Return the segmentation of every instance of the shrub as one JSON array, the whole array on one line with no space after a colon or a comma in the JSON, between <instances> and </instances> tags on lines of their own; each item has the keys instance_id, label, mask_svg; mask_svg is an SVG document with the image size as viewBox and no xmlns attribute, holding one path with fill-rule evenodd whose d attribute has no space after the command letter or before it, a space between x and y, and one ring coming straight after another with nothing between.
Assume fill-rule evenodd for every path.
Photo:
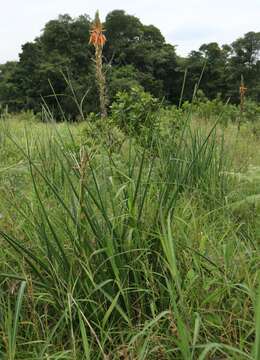
<instances>
[{"instance_id":1,"label":"shrub","mask_svg":"<svg viewBox=\"0 0 260 360\"><path fill-rule=\"evenodd\" d=\"M169 142L173 145L176 143L176 139L179 137L180 131L183 127L186 119L185 112L184 110L180 109L179 110L176 106L172 106L167 108L161 109L160 114L160 120L158 128L159 128L159 135L161 139L162 139L164 143Z\"/></svg>"},{"instance_id":2,"label":"shrub","mask_svg":"<svg viewBox=\"0 0 260 360\"><path fill-rule=\"evenodd\" d=\"M246 100L244 110L244 117L246 121L255 122L257 122L257 120L260 120L260 106L255 102L251 100Z\"/></svg>"},{"instance_id":3,"label":"shrub","mask_svg":"<svg viewBox=\"0 0 260 360\"><path fill-rule=\"evenodd\" d=\"M239 107L235 105L223 102L219 93L216 98L210 101L200 89L198 91L193 103L193 112L200 118L206 121L210 121L211 119L215 119L219 117L219 121L226 126L230 122L237 122L239 115ZM185 112L189 112L191 108L192 104L187 101L183 103L182 108Z\"/></svg>"},{"instance_id":4,"label":"shrub","mask_svg":"<svg viewBox=\"0 0 260 360\"><path fill-rule=\"evenodd\" d=\"M143 128L150 128L156 125L156 116L158 113L159 103L158 99L154 98L150 93L145 92L142 87L137 86L133 86L130 91L126 91L118 92L114 101L111 106L111 116L115 124L125 132L125 133L135 135L141 135Z\"/></svg>"}]
</instances>

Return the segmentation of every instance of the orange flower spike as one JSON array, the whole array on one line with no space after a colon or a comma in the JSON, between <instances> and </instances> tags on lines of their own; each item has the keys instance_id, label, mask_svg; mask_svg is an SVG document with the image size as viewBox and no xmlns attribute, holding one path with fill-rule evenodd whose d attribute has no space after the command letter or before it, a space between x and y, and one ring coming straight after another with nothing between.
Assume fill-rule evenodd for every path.
<instances>
[{"instance_id":1,"label":"orange flower spike","mask_svg":"<svg viewBox=\"0 0 260 360\"><path fill-rule=\"evenodd\" d=\"M243 95L246 93L247 89L244 85L241 85L240 88L240 94Z\"/></svg>"},{"instance_id":2,"label":"orange flower spike","mask_svg":"<svg viewBox=\"0 0 260 360\"><path fill-rule=\"evenodd\" d=\"M104 31L103 26L100 20L98 11L96 13L95 18L92 26L89 43L95 46L95 47L98 46L103 47L106 41L106 38L104 34L103 33Z\"/></svg>"},{"instance_id":3,"label":"orange flower spike","mask_svg":"<svg viewBox=\"0 0 260 360\"><path fill-rule=\"evenodd\" d=\"M103 26L100 20L98 10L95 15L95 18L92 24L90 32L90 36L89 43L95 47L95 58L94 58L96 70L96 78L99 89L100 111L101 118L107 118L107 110L106 87L106 81L105 76L102 69L103 67L102 61L102 57L103 47L106 41L105 35L103 34L104 30Z\"/></svg>"}]
</instances>

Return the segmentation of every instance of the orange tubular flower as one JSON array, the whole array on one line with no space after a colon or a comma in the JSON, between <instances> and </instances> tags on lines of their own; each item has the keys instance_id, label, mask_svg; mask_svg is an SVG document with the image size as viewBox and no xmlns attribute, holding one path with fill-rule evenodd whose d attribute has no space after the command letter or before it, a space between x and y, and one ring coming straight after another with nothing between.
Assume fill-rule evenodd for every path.
<instances>
[{"instance_id":1,"label":"orange tubular flower","mask_svg":"<svg viewBox=\"0 0 260 360\"><path fill-rule=\"evenodd\" d=\"M98 12L97 11L92 27L90 34L90 38L89 43L95 46L96 47L98 46L103 47L106 41L106 38L104 34L103 35L104 30L101 22L100 21Z\"/></svg>"},{"instance_id":2,"label":"orange tubular flower","mask_svg":"<svg viewBox=\"0 0 260 360\"><path fill-rule=\"evenodd\" d=\"M240 86L240 95L242 95L242 96L246 93L247 89L243 84Z\"/></svg>"},{"instance_id":3,"label":"orange tubular flower","mask_svg":"<svg viewBox=\"0 0 260 360\"><path fill-rule=\"evenodd\" d=\"M101 112L100 113L102 118L107 118L107 108L106 87L106 82L105 75L102 69L103 66L102 61L102 57L103 47L106 41L105 35L103 34L104 30L102 24L100 20L98 11L97 11L91 28L90 35L89 43L95 47L95 58L96 74L96 78L99 89L100 104L100 108Z\"/></svg>"}]
</instances>

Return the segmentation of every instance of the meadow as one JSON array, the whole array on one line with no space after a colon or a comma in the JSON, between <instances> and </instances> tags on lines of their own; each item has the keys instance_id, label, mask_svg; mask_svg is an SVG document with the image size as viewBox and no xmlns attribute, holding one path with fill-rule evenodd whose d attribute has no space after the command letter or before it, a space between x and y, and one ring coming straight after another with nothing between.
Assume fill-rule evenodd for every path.
<instances>
[{"instance_id":1,"label":"meadow","mask_svg":"<svg viewBox=\"0 0 260 360\"><path fill-rule=\"evenodd\" d=\"M188 110L180 115L176 109L161 110L156 116L160 118L157 126L137 136L111 123L109 119L85 121L77 123L56 123L50 118L44 123L31 113L15 115L3 114L0 123L0 144L1 152L0 185L0 358L11 360L34 359L116 359L139 359L243 359L260 360L260 300L258 296L259 281L260 195L260 150L259 135L254 123L246 122L238 132L237 125L231 121L222 121L220 116L203 117L197 109L194 114Z\"/></svg>"}]
</instances>

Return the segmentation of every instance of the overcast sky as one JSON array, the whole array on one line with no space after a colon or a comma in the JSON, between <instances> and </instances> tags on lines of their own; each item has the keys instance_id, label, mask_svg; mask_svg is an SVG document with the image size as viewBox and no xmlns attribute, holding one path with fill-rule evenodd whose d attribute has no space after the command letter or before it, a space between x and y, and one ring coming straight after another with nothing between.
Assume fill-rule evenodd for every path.
<instances>
[{"instance_id":1,"label":"overcast sky","mask_svg":"<svg viewBox=\"0 0 260 360\"><path fill-rule=\"evenodd\" d=\"M67 13L74 17L83 14L87 14L93 17L97 7L103 20L109 11L116 9L124 9L128 13L136 16L145 24L152 24L158 27L168 42L178 46L177 53L184 56L191 51L197 49L201 44L217 40L220 44L231 42L249 31L260 31L260 0L133 0L101 0L97 1L81 0L0 0L1 7L0 24L0 63L17 59L21 49L21 45L28 41L32 41L35 37L40 35L45 23L61 14Z\"/></svg>"}]
</instances>

